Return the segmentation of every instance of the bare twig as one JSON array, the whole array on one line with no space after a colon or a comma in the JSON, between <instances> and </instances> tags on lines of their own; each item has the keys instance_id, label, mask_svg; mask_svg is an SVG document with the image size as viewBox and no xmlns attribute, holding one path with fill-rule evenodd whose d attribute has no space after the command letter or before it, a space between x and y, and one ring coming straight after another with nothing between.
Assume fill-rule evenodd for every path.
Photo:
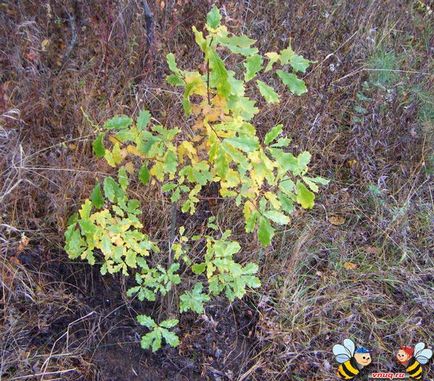
<instances>
[{"instance_id":1,"label":"bare twig","mask_svg":"<svg viewBox=\"0 0 434 381\"><path fill-rule=\"evenodd\" d=\"M147 34L147 47L149 51L149 49L153 41L154 33L154 16L148 4L147 0L142 0L143 9L144 9L145 22L145 26Z\"/></svg>"},{"instance_id":2,"label":"bare twig","mask_svg":"<svg viewBox=\"0 0 434 381\"><path fill-rule=\"evenodd\" d=\"M172 264L174 259L173 255L172 246L175 240L176 236L177 213L177 203L173 203L171 209L171 220L169 230L169 249L168 264L167 266L169 269ZM174 293L172 289L167 293L167 306L168 316L172 315L171 314L173 303Z\"/></svg>"},{"instance_id":3,"label":"bare twig","mask_svg":"<svg viewBox=\"0 0 434 381\"><path fill-rule=\"evenodd\" d=\"M47 358L44 362L41 368L44 372L40 374L42 376L41 381L45 375L48 375L52 372L46 372L47 369L50 361L54 353L55 348L58 342L65 337L66 337L66 347L68 352L69 350L69 333L70 329L73 325L82 321L92 316L97 313L94 311L92 311L86 315L79 318L68 324L67 330L55 341L51 349L50 355Z\"/></svg>"},{"instance_id":4,"label":"bare twig","mask_svg":"<svg viewBox=\"0 0 434 381\"><path fill-rule=\"evenodd\" d=\"M167 20L170 18L172 10L175 4L176 0L169 0L165 2L165 3L162 26L162 30L166 30Z\"/></svg>"},{"instance_id":5,"label":"bare twig","mask_svg":"<svg viewBox=\"0 0 434 381\"><path fill-rule=\"evenodd\" d=\"M75 47L78 39L76 18L77 10L78 5L76 1L74 3L74 8L72 13L71 13L67 11L68 15L69 23L71 31L71 39L65 52L63 56L62 62L65 63L68 59L71 53Z\"/></svg>"},{"instance_id":6,"label":"bare twig","mask_svg":"<svg viewBox=\"0 0 434 381\"><path fill-rule=\"evenodd\" d=\"M32 374L16 377L12 378L11 381L14 380L30 379L34 379L35 377L44 376L55 375L68 373L73 371L77 371L77 368L73 368L69 369L56 371L45 372Z\"/></svg>"}]
</instances>

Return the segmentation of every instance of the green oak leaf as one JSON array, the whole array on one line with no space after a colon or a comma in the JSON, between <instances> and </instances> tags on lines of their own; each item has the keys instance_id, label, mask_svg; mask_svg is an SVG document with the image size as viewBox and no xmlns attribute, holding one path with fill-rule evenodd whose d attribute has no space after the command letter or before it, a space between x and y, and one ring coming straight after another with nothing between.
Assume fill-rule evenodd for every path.
<instances>
[{"instance_id":1,"label":"green oak leaf","mask_svg":"<svg viewBox=\"0 0 434 381\"><path fill-rule=\"evenodd\" d=\"M280 56L278 53L274 52L269 52L265 54L269 60L265 69L264 72L267 72L271 70L274 64L275 63L279 60Z\"/></svg>"},{"instance_id":2,"label":"green oak leaf","mask_svg":"<svg viewBox=\"0 0 434 381\"><path fill-rule=\"evenodd\" d=\"M245 152L251 152L257 149L259 145L256 137L245 135L247 136L240 136L232 138L228 138L224 141L239 149Z\"/></svg>"},{"instance_id":3,"label":"green oak leaf","mask_svg":"<svg viewBox=\"0 0 434 381\"><path fill-rule=\"evenodd\" d=\"M261 217L260 219L258 231L258 236L259 240L263 246L266 246L270 244L273 236L274 236L274 229L267 218Z\"/></svg>"},{"instance_id":4,"label":"green oak leaf","mask_svg":"<svg viewBox=\"0 0 434 381\"><path fill-rule=\"evenodd\" d=\"M104 141L105 133L100 133L97 137L93 142L92 145L93 153L94 153L96 157L100 158L104 157L105 153Z\"/></svg>"},{"instance_id":5,"label":"green oak leaf","mask_svg":"<svg viewBox=\"0 0 434 381\"><path fill-rule=\"evenodd\" d=\"M85 249L83 246L83 241L81 237L80 231L78 229L74 229L69 235L69 238L67 244L65 248L67 253L68 253L69 258L73 259L77 258L82 254Z\"/></svg>"},{"instance_id":6,"label":"green oak leaf","mask_svg":"<svg viewBox=\"0 0 434 381\"><path fill-rule=\"evenodd\" d=\"M105 196L109 201L113 203L115 202L116 194L117 193L116 189L118 185L112 177L107 177L104 179L103 186Z\"/></svg>"},{"instance_id":7,"label":"green oak leaf","mask_svg":"<svg viewBox=\"0 0 434 381\"><path fill-rule=\"evenodd\" d=\"M228 36L220 37L218 40L222 45L228 48L232 52L236 54L240 54L246 56L250 56L258 53L258 49L250 46L256 41L251 39L244 35L240 36Z\"/></svg>"},{"instance_id":8,"label":"green oak leaf","mask_svg":"<svg viewBox=\"0 0 434 381\"><path fill-rule=\"evenodd\" d=\"M268 103L279 103L279 97L278 95L272 87L268 85L264 82L260 80L257 80L256 82L259 90L261 94Z\"/></svg>"},{"instance_id":9,"label":"green oak leaf","mask_svg":"<svg viewBox=\"0 0 434 381\"><path fill-rule=\"evenodd\" d=\"M150 112L147 110L141 110L137 119L137 128L141 130L145 129L147 126L150 120L151 116Z\"/></svg>"},{"instance_id":10,"label":"green oak leaf","mask_svg":"<svg viewBox=\"0 0 434 381\"><path fill-rule=\"evenodd\" d=\"M290 59L290 64L294 71L299 72L305 73L311 62L303 57L303 56L295 54Z\"/></svg>"},{"instance_id":11,"label":"green oak leaf","mask_svg":"<svg viewBox=\"0 0 434 381\"><path fill-rule=\"evenodd\" d=\"M283 125L282 124L278 124L267 132L266 136L265 134L264 142L267 146L279 136L283 129Z\"/></svg>"},{"instance_id":12,"label":"green oak leaf","mask_svg":"<svg viewBox=\"0 0 434 381\"><path fill-rule=\"evenodd\" d=\"M245 62L244 65L246 69L245 77L245 81L248 81L255 77L258 71L261 70L263 61L263 57L257 54L253 55L248 57Z\"/></svg>"},{"instance_id":13,"label":"green oak leaf","mask_svg":"<svg viewBox=\"0 0 434 381\"><path fill-rule=\"evenodd\" d=\"M168 344L172 347L177 347L179 344L180 343L179 338L176 334L165 329L164 329L160 331L162 335L167 344Z\"/></svg>"},{"instance_id":14,"label":"green oak leaf","mask_svg":"<svg viewBox=\"0 0 434 381\"><path fill-rule=\"evenodd\" d=\"M176 319L167 319L169 320L165 320L160 323L159 326L165 328L165 329L169 329L174 327L180 322Z\"/></svg>"},{"instance_id":15,"label":"green oak leaf","mask_svg":"<svg viewBox=\"0 0 434 381\"><path fill-rule=\"evenodd\" d=\"M185 312L191 310L201 315L204 311L204 305L203 307L204 302L208 302L210 299L209 295L203 293L203 286L201 282L196 283L192 290L186 292L180 296L180 312Z\"/></svg>"},{"instance_id":16,"label":"green oak leaf","mask_svg":"<svg viewBox=\"0 0 434 381\"><path fill-rule=\"evenodd\" d=\"M213 29L215 29L219 27L221 19L221 15L219 9L214 5L207 15L207 26Z\"/></svg>"},{"instance_id":17,"label":"green oak leaf","mask_svg":"<svg viewBox=\"0 0 434 381\"><path fill-rule=\"evenodd\" d=\"M178 67L177 67L175 55L173 53L169 53L168 55L167 53L166 60L167 62L170 70L175 73L179 75L180 71Z\"/></svg>"},{"instance_id":18,"label":"green oak leaf","mask_svg":"<svg viewBox=\"0 0 434 381\"><path fill-rule=\"evenodd\" d=\"M156 327L157 324L155 322L150 316L144 315L137 315L137 317L136 318L139 324L146 327L150 329Z\"/></svg>"},{"instance_id":19,"label":"green oak leaf","mask_svg":"<svg viewBox=\"0 0 434 381\"><path fill-rule=\"evenodd\" d=\"M276 223L281 225L285 225L289 223L290 220L289 217L282 213L276 210L272 210L264 213L264 216Z\"/></svg>"},{"instance_id":20,"label":"green oak leaf","mask_svg":"<svg viewBox=\"0 0 434 381\"><path fill-rule=\"evenodd\" d=\"M313 208L315 196L313 192L309 191L306 186L302 183L301 182L297 182L296 189L297 187L297 192L296 201L305 209L309 209Z\"/></svg>"},{"instance_id":21,"label":"green oak leaf","mask_svg":"<svg viewBox=\"0 0 434 381\"><path fill-rule=\"evenodd\" d=\"M103 207L104 206L104 202L103 195L102 195L100 183L97 183L93 189L90 196L90 199L93 205L98 209Z\"/></svg>"},{"instance_id":22,"label":"green oak leaf","mask_svg":"<svg viewBox=\"0 0 434 381\"><path fill-rule=\"evenodd\" d=\"M161 348L161 333L159 330L155 330L148 333L141 338L141 348L143 349L147 349L152 348L153 353L154 352Z\"/></svg>"},{"instance_id":23,"label":"green oak leaf","mask_svg":"<svg viewBox=\"0 0 434 381\"><path fill-rule=\"evenodd\" d=\"M288 46L288 47L280 51L280 58L279 56L282 65L286 65L286 64L290 63L291 58L296 54L294 52L291 47L292 46Z\"/></svg>"},{"instance_id":24,"label":"green oak leaf","mask_svg":"<svg viewBox=\"0 0 434 381\"><path fill-rule=\"evenodd\" d=\"M211 51L209 55L209 64L212 71L214 81L217 85L217 90L218 94L224 97L228 97L231 92L231 85L228 79L228 72L225 66L223 61L215 51Z\"/></svg>"},{"instance_id":25,"label":"green oak leaf","mask_svg":"<svg viewBox=\"0 0 434 381\"><path fill-rule=\"evenodd\" d=\"M276 72L279 77L282 81L289 89L292 93L298 96L299 96L307 92L307 88L303 80L299 79L295 74L286 72L281 70L277 70Z\"/></svg>"},{"instance_id":26,"label":"green oak leaf","mask_svg":"<svg viewBox=\"0 0 434 381\"><path fill-rule=\"evenodd\" d=\"M119 184L124 191L127 189L129 182L128 175L125 167L123 166L119 169L118 174L118 178Z\"/></svg>"},{"instance_id":27,"label":"green oak leaf","mask_svg":"<svg viewBox=\"0 0 434 381\"><path fill-rule=\"evenodd\" d=\"M104 123L104 128L109 129L116 129L118 130L127 128L131 126L133 122L133 120L129 117L125 115L120 115L112 118L108 120Z\"/></svg>"},{"instance_id":28,"label":"green oak leaf","mask_svg":"<svg viewBox=\"0 0 434 381\"><path fill-rule=\"evenodd\" d=\"M206 267L206 263L198 263L200 264L196 264L192 265L192 268L191 268L193 272L194 273L198 275L202 274L205 271Z\"/></svg>"},{"instance_id":29,"label":"green oak leaf","mask_svg":"<svg viewBox=\"0 0 434 381\"><path fill-rule=\"evenodd\" d=\"M150 178L150 173L148 168L145 163L140 168L138 174L139 181L144 185L145 185L149 182Z\"/></svg>"}]
</instances>

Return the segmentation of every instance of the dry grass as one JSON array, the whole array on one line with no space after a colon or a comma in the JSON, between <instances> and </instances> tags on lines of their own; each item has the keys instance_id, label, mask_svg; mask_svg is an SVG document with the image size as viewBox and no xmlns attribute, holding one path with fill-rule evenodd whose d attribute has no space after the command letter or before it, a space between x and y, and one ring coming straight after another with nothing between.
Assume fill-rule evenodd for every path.
<instances>
[{"instance_id":1,"label":"dry grass","mask_svg":"<svg viewBox=\"0 0 434 381\"><path fill-rule=\"evenodd\" d=\"M148 52L139 1L76 1L43 2L41 7L27 0L0 4L1 37L0 118L0 279L2 288L0 329L1 357L0 379L77 380L159 379L260 380L335 380L331 346L348 336L373 349L373 371L396 369L392 352L400 345L432 340L434 307L432 158L434 141L432 110L432 17L420 4L403 1L222 1L227 26L257 39L261 52L282 49L290 39L295 50L317 62L306 76L310 95L300 98L287 96L279 106L268 107L255 120L261 135L275 123L284 123L286 132L294 138L294 151L309 150L313 156L313 171L332 180L312 212L296 214L290 227L280 232L272 247L264 250L243 231L239 212L229 203L202 203L199 218L182 221L189 226L199 225L211 212L233 229L244 248L244 257L260 261L263 288L248 299L228 308L217 301L203 318L186 317L180 352L169 349L154 357L138 349L134 311L141 306L127 300L118 286L127 287L124 280L103 278L83 264L69 263L62 249L66 218L88 194L95 181L111 169L92 157L90 144L97 125L117 112L134 115L145 106L157 120L171 127L185 122L179 103L179 94L164 83L166 52L175 52L182 67L192 67L200 61L200 52L194 46L191 25L201 26L209 5L207 1L168 1L165 9L153 3L156 31L152 49ZM134 191L146 206L143 217L148 232L164 242L169 234L170 206L160 193L139 188ZM330 216L342 216L343 225L332 225ZM219 336L227 347L218 357Z\"/></svg>"}]
</instances>

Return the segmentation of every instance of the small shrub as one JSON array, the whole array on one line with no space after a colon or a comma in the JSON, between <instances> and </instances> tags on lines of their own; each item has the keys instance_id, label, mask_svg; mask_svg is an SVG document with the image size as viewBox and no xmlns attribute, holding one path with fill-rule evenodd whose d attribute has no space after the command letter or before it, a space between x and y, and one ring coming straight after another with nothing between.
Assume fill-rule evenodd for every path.
<instances>
[{"instance_id":1,"label":"small shrub","mask_svg":"<svg viewBox=\"0 0 434 381\"><path fill-rule=\"evenodd\" d=\"M168 129L159 124L152 123L149 111L141 111L135 121L127 115L116 116L106 122L93 144L93 153L118 170L118 178L106 177L101 185L97 184L77 215L73 216L65 233L66 241L65 249L71 258L80 258L94 265L97 257L102 261L101 274L122 272L126 276L134 275L137 285L128 290L128 296L136 295L140 301L154 301L175 287L183 288L179 300L180 312L192 311L203 314L205 304L215 296L223 294L231 301L244 296L249 288L261 287L256 263L239 264L235 257L241 250L240 244L231 238L231 231L219 226L213 217L209 220L205 233L187 232L183 226L179 227L176 242L172 245L173 259L165 259L156 267L151 266L148 258L161 252L159 248L143 231L139 216L141 212L139 201L128 197L128 187L132 177L145 186L160 187L174 205L186 213L195 214L202 190L214 183L218 185L220 196L231 200L243 211L246 233L255 232L262 245L270 244L275 233L276 226L288 224L297 204L308 210L314 206L315 193L328 182L320 177L310 177L307 173L311 155L305 151L296 156L288 150L291 139L283 135L283 125L276 125L260 140L251 121L259 111L254 101L246 95L246 86L251 84L268 103L279 103L279 95L274 88L265 82L267 76L274 72L292 94L299 96L307 92L306 84L297 75L305 72L311 62L295 52L289 47L278 52L269 52L261 56L250 37L232 35L222 23L219 11L215 6L207 16L206 35L193 27L196 42L203 53L203 70L190 71L178 68L174 54L168 54L167 61L171 74L166 78L169 84L183 89L182 105L185 113L193 121L189 127ZM142 338L142 348L160 349L162 340L175 347L179 341L175 333L169 331L179 320L172 319L157 323L150 317L140 314L137 320L151 331ZM245 70L241 73L228 69L219 53L222 49L236 56ZM203 260L195 262L189 254L192 244L198 242L207 248ZM185 289L188 284L194 284L191 289Z\"/></svg>"}]
</instances>

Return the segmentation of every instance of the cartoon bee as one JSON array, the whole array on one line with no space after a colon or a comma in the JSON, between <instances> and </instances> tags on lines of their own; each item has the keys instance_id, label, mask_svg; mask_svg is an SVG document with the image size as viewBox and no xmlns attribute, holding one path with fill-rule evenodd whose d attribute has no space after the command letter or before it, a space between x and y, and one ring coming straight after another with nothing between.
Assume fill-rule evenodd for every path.
<instances>
[{"instance_id":1,"label":"cartoon bee","mask_svg":"<svg viewBox=\"0 0 434 381\"><path fill-rule=\"evenodd\" d=\"M422 380L422 375L423 369L421 365L423 365L427 363L433 355L433 351L431 349L425 348L425 344L421 342L415 345L414 349L409 346L404 346L400 348L396 356L397 360L401 365L405 366L407 372L411 378L418 380Z\"/></svg>"},{"instance_id":2,"label":"cartoon bee","mask_svg":"<svg viewBox=\"0 0 434 381\"><path fill-rule=\"evenodd\" d=\"M334 345L333 349L333 353L337 362L340 363L337 373L338 376L343 379L350 380L357 376L363 368L369 365L372 361L369 350L363 347L359 347L356 349L355 343L349 339L344 339L343 345L339 344Z\"/></svg>"}]
</instances>

